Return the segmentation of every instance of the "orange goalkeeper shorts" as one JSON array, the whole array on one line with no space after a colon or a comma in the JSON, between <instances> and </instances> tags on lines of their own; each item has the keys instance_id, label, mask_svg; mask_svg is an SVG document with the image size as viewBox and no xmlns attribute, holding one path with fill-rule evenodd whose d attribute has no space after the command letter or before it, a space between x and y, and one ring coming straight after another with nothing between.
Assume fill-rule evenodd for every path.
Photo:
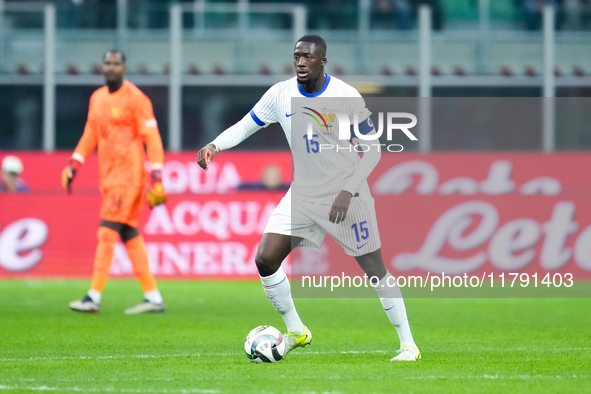
<instances>
[{"instance_id":1,"label":"orange goalkeeper shorts","mask_svg":"<svg viewBox=\"0 0 591 394\"><path fill-rule=\"evenodd\" d=\"M102 191L103 199L100 214L100 219L120 223L124 223L132 227L138 227L139 221L145 202L146 191L145 187L118 186Z\"/></svg>"}]
</instances>

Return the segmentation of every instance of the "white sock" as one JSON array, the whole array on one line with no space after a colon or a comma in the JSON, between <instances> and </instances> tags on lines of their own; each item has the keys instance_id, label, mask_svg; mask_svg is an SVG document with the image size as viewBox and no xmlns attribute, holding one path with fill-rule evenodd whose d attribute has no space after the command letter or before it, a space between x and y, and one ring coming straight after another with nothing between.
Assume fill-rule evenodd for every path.
<instances>
[{"instance_id":1,"label":"white sock","mask_svg":"<svg viewBox=\"0 0 591 394\"><path fill-rule=\"evenodd\" d=\"M388 272L380 281L376 289L383 307L390 321L396 328L400 341L401 346L407 346L416 350L417 347L412 336L406 312L404 301L400 289L395 283L393 279L388 280L389 277L393 278L391 274Z\"/></svg>"},{"instance_id":2,"label":"white sock","mask_svg":"<svg viewBox=\"0 0 591 394\"><path fill-rule=\"evenodd\" d=\"M159 304L163 303L163 299L158 289L156 289L144 293L144 298L153 303Z\"/></svg>"},{"instance_id":3,"label":"white sock","mask_svg":"<svg viewBox=\"0 0 591 394\"><path fill-rule=\"evenodd\" d=\"M304 326L297 312L291 296L289 280L281 266L274 274L266 277L261 277L261 280L265 293L275 309L280 313L287 327L287 331L300 335L304 332Z\"/></svg>"},{"instance_id":4,"label":"white sock","mask_svg":"<svg viewBox=\"0 0 591 394\"><path fill-rule=\"evenodd\" d=\"M96 290L90 289L87 294L92 300L95 304L100 305L101 301L101 297L102 293Z\"/></svg>"}]
</instances>

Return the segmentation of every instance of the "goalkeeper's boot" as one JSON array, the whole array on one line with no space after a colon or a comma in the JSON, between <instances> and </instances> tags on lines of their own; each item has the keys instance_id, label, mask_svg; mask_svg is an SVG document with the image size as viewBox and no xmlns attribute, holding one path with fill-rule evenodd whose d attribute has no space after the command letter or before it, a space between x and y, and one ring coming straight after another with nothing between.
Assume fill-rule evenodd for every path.
<instances>
[{"instance_id":1,"label":"goalkeeper's boot","mask_svg":"<svg viewBox=\"0 0 591 394\"><path fill-rule=\"evenodd\" d=\"M143 302L133 307L129 308L124 311L125 314L130 314L151 313L163 313L165 309L164 303L155 303L148 300L145 298Z\"/></svg>"},{"instance_id":2,"label":"goalkeeper's boot","mask_svg":"<svg viewBox=\"0 0 591 394\"><path fill-rule=\"evenodd\" d=\"M421 359L421 354L418 348L413 349L413 348L406 346L401 346L401 348L397 350L397 355L390 360L391 361L416 361L420 359Z\"/></svg>"},{"instance_id":3,"label":"goalkeeper's boot","mask_svg":"<svg viewBox=\"0 0 591 394\"><path fill-rule=\"evenodd\" d=\"M87 295L81 300L73 301L69 303L69 307L74 311L85 313L95 313L93 314L99 313L100 309L100 304L95 303L89 295Z\"/></svg>"},{"instance_id":4,"label":"goalkeeper's boot","mask_svg":"<svg viewBox=\"0 0 591 394\"><path fill-rule=\"evenodd\" d=\"M286 346L284 356L285 357L289 352L297 347L304 347L312 342L312 334L310 330L304 325L304 330L302 334L299 335L292 332L287 332L289 333L284 334L285 342Z\"/></svg>"}]
</instances>

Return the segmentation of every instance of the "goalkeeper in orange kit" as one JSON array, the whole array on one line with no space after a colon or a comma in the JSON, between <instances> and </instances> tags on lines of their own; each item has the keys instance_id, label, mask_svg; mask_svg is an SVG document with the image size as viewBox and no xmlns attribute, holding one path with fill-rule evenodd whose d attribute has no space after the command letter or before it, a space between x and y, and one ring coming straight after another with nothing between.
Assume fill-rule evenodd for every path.
<instances>
[{"instance_id":1,"label":"goalkeeper in orange kit","mask_svg":"<svg viewBox=\"0 0 591 394\"><path fill-rule=\"evenodd\" d=\"M164 311L164 304L153 274L149 268L147 249L138 228L138 222L146 200L151 208L166 201L166 194L160 181L164 155L162 143L150 100L136 86L125 80L125 56L121 51L112 50L104 53L102 69L107 84L91 95L87 122L84 132L68 164L61 173L62 187L69 191L72 181L86 158L98 147L100 187L103 198L100 213L100 221L92 282L90 289L84 299L70 302L69 307L76 312L99 313L102 292L108 278L116 242L120 239L124 243L135 273L144 291L144 301L124 312L128 314ZM151 166L149 174L145 167L145 145Z\"/></svg>"}]
</instances>

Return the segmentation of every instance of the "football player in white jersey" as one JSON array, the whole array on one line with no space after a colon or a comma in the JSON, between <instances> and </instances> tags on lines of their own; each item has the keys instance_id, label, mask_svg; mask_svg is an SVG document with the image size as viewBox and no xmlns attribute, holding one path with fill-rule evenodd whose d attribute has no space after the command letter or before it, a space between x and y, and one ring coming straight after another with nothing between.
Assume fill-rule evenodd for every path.
<instances>
[{"instance_id":1,"label":"football player in white jersey","mask_svg":"<svg viewBox=\"0 0 591 394\"><path fill-rule=\"evenodd\" d=\"M325 155L318 155L321 141L308 140L307 130L294 119L298 114L292 107L292 99L316 100L325 97L333 101L341 97L347 98L341 110L359 120L358 130L364 134L375 133L368 111L357 90L336 78L327 75L323 70L327 62L325 41L321 36L307 35L298 40L294 48L294 62L296 77L273 85L243 119L223 132L197 153L197 162L205 171L217 152L234 147L259 129L277 121L281 124L291 148L294 162L294 179L290 189L272 214L264 231L255 259L263 287L271 303L281 315L287 327L286 342L286 354L295 348L307 346L312 340L312 333L302 322L295 308L288 278L280 265L295 247L319 248L327 233L339 243L347 254L353 256L369 278L380 279L375 288L389 320L395 327L400 339L400 348L391 361L414 361L420 359L421 355L411 333L403 299L394 279L384 266L373 199L366 180L380 159L380 151L375 149L365 152L362 158L355 154L329 152ZM313 135L338 144L328 133L319 137L320 133ZM333 171L322 170L331 166Z\"/></svg>"}]
</instances>

